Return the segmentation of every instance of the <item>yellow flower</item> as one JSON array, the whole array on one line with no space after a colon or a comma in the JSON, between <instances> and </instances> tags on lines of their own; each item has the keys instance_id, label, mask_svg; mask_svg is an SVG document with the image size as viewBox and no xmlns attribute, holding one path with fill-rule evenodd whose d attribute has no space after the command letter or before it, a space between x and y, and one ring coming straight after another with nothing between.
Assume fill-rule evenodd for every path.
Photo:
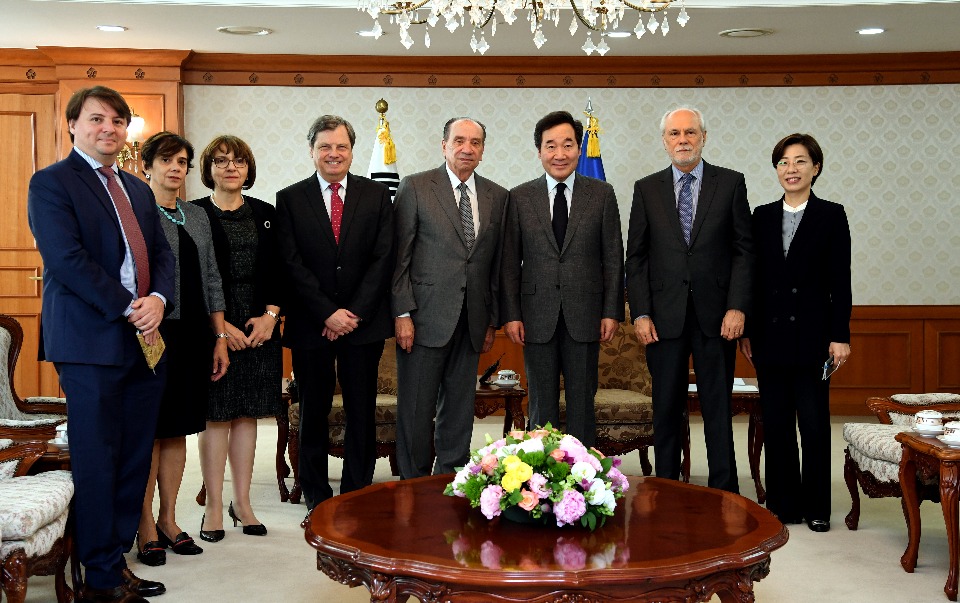
<instances>
[{"instance_id":1,"label":"yellow flower","mask_svg":"<svg viewBox=\"0 0 960 603\"><path fill-rule=\"evenodd\" d=\"M522 485L523 481L518 478L515 472L505 473L501 481L501 486L505 492L512 492L518 489Z\"/></svg>"}]
</instances>

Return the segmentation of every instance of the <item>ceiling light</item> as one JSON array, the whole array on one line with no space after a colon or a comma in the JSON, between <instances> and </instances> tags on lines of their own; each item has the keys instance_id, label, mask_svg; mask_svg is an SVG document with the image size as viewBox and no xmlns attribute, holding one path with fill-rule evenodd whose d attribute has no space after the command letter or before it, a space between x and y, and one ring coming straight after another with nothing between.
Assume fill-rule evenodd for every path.
<instances>
[{"instance_id":1,"label":"ceiling light","mask_svg":"<svg viewBox=\"0 0 960 603\"><path fill-rule=\"evenodd\" d=\"M373 31L382 30L377 17L385 16L390 25L398 25L400 42L408 49L415 43L410 34L411 26L425 26L424 45L430 47L430 28L440 29L438 25L452 33L461 27L472 30L470 46L474 52L485 53L491 46L486 40L495 36L498 25L509 27L516 21L518 26L529 30L533 43L538 50L547 42L547 34L554 35L574 34L582 27L586 29L586 41L581 48L589 55L596 51L601 56L609 50L604 37L629 37L632 33L621 33L616 30L622 25L633 27L632 34L639 38L648 32L652 35L659 30L665 37L671 28L668 14L679 27L685 27L690 18L685 8L685 0L645 0L635 4L628 0L544 0L498 0L494 2L476 2L472 0L417 0L410 2L395 0L357 0L359 10L367 12L374 21ZM591 32L600 34L600 42L595 46L591 38ZM628 18L638 18L635 26L626 24ZM360 35L377 35L356 32Z\"/></svg>"},{"instance_id":2,"label":"ceiling light","mask_svg":"<svg viewBox=\"0 0 960 603\"><path fill-rule=\"evenodd\" d=\"M880 34L886 31L882 28L864 28L858 30L857 33L861 35L875 35Z\"/></svg>"},{"instance_id":3,"label":"ceiling light","mask_svg":"<svg viewBox=\"0 0 960 603\"><path fill-rule=\"evenodd\" d=\"M122 32L127 30L128 28L124 26L116 25L98 25L97 29L104 32Z\"/></svg>"},{"instance_id":4,"label":"ceiling light","mask_svg":"<svg viewBox=\"0 0 960 603\"><path fill-rule=\"evenodd\" d=\"M218 32L232 35L255 36L262 36L272 34L273 30L267 28L252 26L224 26L216 28Z\"/></svg>"},{"instance_id":5,"label":"ceiling light","mask_svg":"<svg viewBox=\"0 0 960 603\"><path fill-rule=\"evenodd\" d=\"M773 34L775 32L771 29L753 28L738 28L736 29L730 29L719 32L719 37L734 38L752 38L761 37Z\"/></svg>"}]
</instances>

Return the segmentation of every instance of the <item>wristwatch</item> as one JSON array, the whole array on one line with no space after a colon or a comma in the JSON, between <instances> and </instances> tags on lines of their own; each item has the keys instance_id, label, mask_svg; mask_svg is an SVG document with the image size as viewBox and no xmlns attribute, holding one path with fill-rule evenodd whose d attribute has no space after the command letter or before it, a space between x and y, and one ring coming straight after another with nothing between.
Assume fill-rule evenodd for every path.
<instances>
[{"instance_id":1,"label":"wristwatch","mask_svg":"<svg viewBox=\"0 0 960 603\"><path fill-rule=\"evenodd\" d=\"M230 337L228 333L222 332L221 333L217 333L215 334L215 338L220 339L226 339Z\"/></svg>"},{"instance_id":2,"label":"wristwatch","mask_svg":"<svg viewBox=\"0 0 960 603\"><path fill-rule=\"evenodd\" d=\"M280 317L277 313L270 310L265 310L264 315L267 315L273 318L276 322L280 322Z\"/></svg>"}]
</instances>

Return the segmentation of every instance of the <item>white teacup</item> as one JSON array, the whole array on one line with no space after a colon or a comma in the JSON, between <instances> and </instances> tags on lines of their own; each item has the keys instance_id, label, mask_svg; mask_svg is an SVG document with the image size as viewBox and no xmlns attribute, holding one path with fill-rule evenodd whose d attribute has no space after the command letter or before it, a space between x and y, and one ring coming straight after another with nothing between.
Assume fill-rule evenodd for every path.
<instances>
[{"instance_id":1,"label":"white teacup","mask_svg":"<svg viewBox=\"0 0 960 603\"><path fill-rule=\"evenodd\" d=\"M500 380L511 381L516 381L516 372L512 370L508 369L498 371L498 376Z\"/></svg>"},{"instance_id":2,"label":"white teacup","mask_svg":"<svg viewBox=\"0 0 960 603\"><path fill-rule=\"evenodd\" d=\"M67 443L68 439L67 424L61 424L56 427L56 440L60 443Z\"/></svg>"},{"instance_id":3,"label":"white teacup","mask_svg":"<svg viewBox=\"0 0 960 603\"><path fill-rule=\"evenodd\" d=\"M942 428L942 424L943 418L942 413L934 410L923 410L916 413L915 418L915 426L917 430L924 431L936 431Z\"/></svg>"},{"instance_id":4,"label":"white teacup","mask_svg":"<svg viewBox=\"0 0 960 603\"><path fill-rule=\"evenodd\" d=\"M952 442L960 442L960 421L950 421L944 425L944 432L942 438Z\"/></svg>"}]
</instances>

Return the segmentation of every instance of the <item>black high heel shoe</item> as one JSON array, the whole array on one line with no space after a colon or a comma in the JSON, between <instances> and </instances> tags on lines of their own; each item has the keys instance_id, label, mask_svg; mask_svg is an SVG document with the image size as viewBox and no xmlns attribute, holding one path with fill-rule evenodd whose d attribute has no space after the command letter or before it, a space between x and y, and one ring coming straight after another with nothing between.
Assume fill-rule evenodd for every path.
<instances>
[{"instance_id":1,"label":"black high heel shoe","mask_svg":"<svg viewBox=\"0 0 960 603\"><path fill-rule=\"evenodd\" d=\"M166 555L165 546L158 541L152 541L146 542L141 548L140 541L140 537L138 532L137 537L137 550L138 548L137 558L146 565L155 567L164 565L166 562Z\"/></svg>"},{"instance_id":2,"label":"black high heel shoe","mask_svg":"<svg viewBox=\"0 0 960 603\"><path fill-rule=\"evenodd\" d=\"M242 530L244 534L249 535L263 536L267 534L267 528L262 524L256 524L254 525L243 525ZM236 527L238 523L242 523L235 512L231 501L228 510L228 514L233 520L234 527Z\"/></svg>"},{"instance_id":3,"label":"black high heel shoe","mask_svg":"<svg viewBox=\"0 0 960 603\"><path fill-rule=\"evenodd\" d=\"M195 544L194 540L185 532L179 533L173 541L161 530L158 523L156 527L160 544L165 547L169 547L175 554L182 555L197 555L203 553L203 549Z\"/></svg>"},{"instance_id":4,"label":"black high heel shoe","mask_svg":"<svg viewBox=\"0 0 960 603\"><path fill-rule=\"evenodd\" d=\"M205 514L204 514L201 521L201 527L199 535L202 540L209 542L220 542L225 536L225 532L223 529L217 530L203 530L203 524L205 520Z\"/></svg>"}]
</instances>

